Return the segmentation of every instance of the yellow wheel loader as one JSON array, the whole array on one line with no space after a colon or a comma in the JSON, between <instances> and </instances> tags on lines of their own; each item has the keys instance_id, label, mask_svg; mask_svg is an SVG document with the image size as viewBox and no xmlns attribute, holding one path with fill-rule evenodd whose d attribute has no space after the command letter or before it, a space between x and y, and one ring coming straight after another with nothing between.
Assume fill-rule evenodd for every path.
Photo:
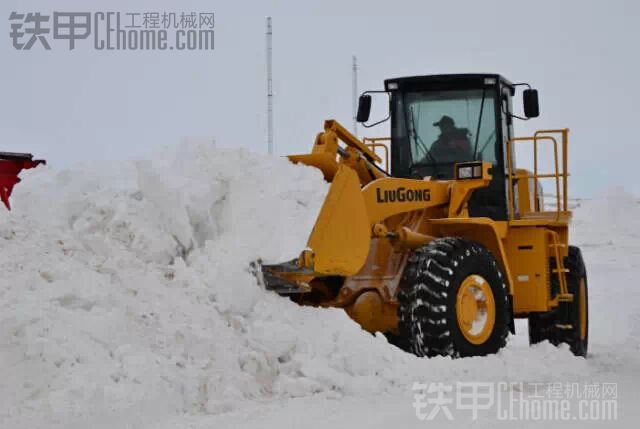
<instances>
[{"instance_id":1,"label":"yellow wheel loader","mask_svg":"<svg viewBox=\"0 0 640 429\"><path fill-rule=\"evenodd\" d=\"M386 79L384 91L369 91L361 94L357 118L366 128L390 120L390 137L359 140L336 121L327 120L310 153L289 156L290 161L319 168L331 185L307 244L297 259L275 265L261 265L256 274L266 287L303 305L342 308L368 332L384 332L392 343L419 356L449 355L455 357L484 355L496 352L505 345L509 331L515 332L514 318L529 318L529 342L567 343L575 355L586 356L588 341L588 306L586 270L579 248L569 245L568 227L570 219L567 190L567 151L568 129L540 130L530 137L514 137L512 119L527 119L539 116L538 93L527 84L513 84L498 74L460 74ZM388 100L389 114L384 120L368 124L373 94ZM511 103L518 87L523 86L524 117L514 115ZM524 146L531 169L518 168L515 160L516 146ZM544 203L542 183L553 186L553 196ZM552 169L542 170L543 159L551 159Z\"/></svg>"}]
</instances>

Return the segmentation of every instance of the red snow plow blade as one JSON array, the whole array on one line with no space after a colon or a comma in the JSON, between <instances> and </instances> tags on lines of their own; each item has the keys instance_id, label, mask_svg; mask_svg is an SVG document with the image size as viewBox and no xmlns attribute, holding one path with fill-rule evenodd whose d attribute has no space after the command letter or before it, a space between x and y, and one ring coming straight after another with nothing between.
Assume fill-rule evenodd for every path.
<instances>
[{"instance_id":1,"label":"red snow plow blade","mask_svg":"<svg viewBox=\"0 0 640 429\"><path fill-rule=\"evenodd\" d=\"M0 201L10 210L9 198L15 185L20 182L18 175L23 169L28 169L33 168L41 164L46 164L46 160L33 160L33 154L21 153L0 152Z\"/></svg>"}]
</instances>

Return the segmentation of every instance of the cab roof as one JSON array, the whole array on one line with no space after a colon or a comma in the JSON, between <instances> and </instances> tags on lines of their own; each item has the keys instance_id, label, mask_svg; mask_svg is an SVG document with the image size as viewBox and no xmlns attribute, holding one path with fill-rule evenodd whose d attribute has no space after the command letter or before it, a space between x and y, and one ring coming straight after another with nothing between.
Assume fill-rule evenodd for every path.
<instances>
[{"instance_id":1,"label":"cab roof","mask_svg":"<svg viewBox=\"0 0 640 429\"><path fill-rule=\"evenodd\" d=\"M499 74L483 73L485 74L445 74L403 77L387 79L384 82L385 90L416 91L441 90L469 89L482 88L491 85L514 86L511 82ZM390 89L389 84L395 84Z\"/></svg>"}]
</instances>

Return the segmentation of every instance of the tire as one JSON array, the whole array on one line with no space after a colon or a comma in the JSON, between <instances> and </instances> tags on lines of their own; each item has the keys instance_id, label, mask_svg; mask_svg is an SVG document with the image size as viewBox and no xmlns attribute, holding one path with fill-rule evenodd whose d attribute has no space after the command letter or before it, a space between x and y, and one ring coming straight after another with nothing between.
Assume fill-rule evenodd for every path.
<instances>
[{"instance_id":1,"label":"tire","mask_svg":"<svg viewBox=\"0 0 640 429\"><path fill-rule=\"evenodd\" d=\"M399 288L398 299L399 341L409 351L419 356L430 356L445 355L455 357L480 356L495 353L505 346L510 324L510 312L507 289L503 275L495 259L485 247L477 243L458 238L447 237L437 239L425 246L414 251L409 258ZM476 300L480 294L485 300Z\"/></svg>"},{"instance_id":2,"label":"tire","mask_svg":"<svg viewBox=\"0 0 640 429\"><path fill-rule=\"evenodd\" d=\"M529 316L529 339L531 345L547 340L557 346L563 343L568 344L572 353L577 356L586 357L588 350L588 330L589 326L588 307L588 288L586 268L580 249L571 245L564 266L569 270L567 274L567 286L569 293L574 294L574 301L561 304L557 309L549 313L533 314Z\"/></svg>"}]
</instances>

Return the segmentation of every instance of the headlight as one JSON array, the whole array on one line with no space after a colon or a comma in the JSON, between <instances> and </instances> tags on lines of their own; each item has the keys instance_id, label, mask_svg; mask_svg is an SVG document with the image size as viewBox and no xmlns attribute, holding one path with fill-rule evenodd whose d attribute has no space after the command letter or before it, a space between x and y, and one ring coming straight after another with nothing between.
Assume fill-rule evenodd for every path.
<instances>
[{"instance_id":1,"label":"headlight","mask_svg":"<svg viewBox=\"0 0 640 429\"><path fill-rule=\"evenodd\" d=\"M472 178L473 174L473 167L469 166L467 167L462 167L458 168L458 172L457 177L459 179L468 179Z\"/></svg>"},{"instance_id":2,"label":"headlight","mask_svg":"<svg viewBox=\"0 0 640 429\"><path fill-rule=\"evenodd\" d=\"M478 179L482 178L483 174L482 162L474 162L472 163L466 163L456 164L456 179L459 180Z\"/></svg>"}]
</instances>

